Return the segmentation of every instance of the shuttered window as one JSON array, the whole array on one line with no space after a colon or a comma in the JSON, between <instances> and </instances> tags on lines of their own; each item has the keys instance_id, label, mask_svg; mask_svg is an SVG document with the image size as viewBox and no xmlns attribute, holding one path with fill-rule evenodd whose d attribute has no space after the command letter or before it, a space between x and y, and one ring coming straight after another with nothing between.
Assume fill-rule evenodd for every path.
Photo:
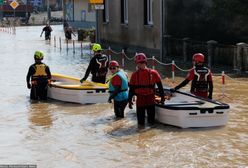
<instances>
[{"instance_id":1,"label":"shuttered window","mask_svg":"<svg viewBox=\"0 0 248 168\"><path fill-rule=\"evenodd\" d=\"M103 17L103 21L104 23L108 23L109 21L109 0L104 0L104 4Z\"/></svg>"},{"instance_id":2,"label":"shuttered window","mask_svg":"<svg viewBox=\"0 0 248 168\"><path fill-rule=\"evenodd\" d=\"M121 0L121 23L126 24L128 24L128 0Z\"/></svg>"},{"instance_id":3,"label":"shuttered window","mask_svg":"<svg viewBox=\"0 0 248 168\"><path fill-rule=\"evenodd\" d=\"M153 25L153 9L152 11L153 5L153 0L144 0L144 25Z\"/></svg>"}]
</instances>

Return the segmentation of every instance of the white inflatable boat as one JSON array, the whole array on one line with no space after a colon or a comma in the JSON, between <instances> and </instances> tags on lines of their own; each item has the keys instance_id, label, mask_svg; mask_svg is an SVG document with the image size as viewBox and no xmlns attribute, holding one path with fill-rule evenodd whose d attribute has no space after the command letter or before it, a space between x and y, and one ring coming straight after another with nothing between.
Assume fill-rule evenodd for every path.
<instances>
[{"instance_id":1,"label":"white inflatable boat","mask_svg":"<svg viewBox=\"0 0 248 168\"><path fill-rule=\"evenodd\" d=\"M165 89L165 91L168 95L170 94L171 96L165 96L167 98L164 104L156 103L156 120L162 123L177 126L182 128L197 127L203 127L222 126L226 124L228 120L229 110L229 105L220 102L202 98L182 91L177 91L171 95L169 89ZM159 99L157 96L157 100Z\"/></svg>"},{"instance_id":2,"label":"white inflatable boat","mask_svg":"<svg viewBox=\"0 0 248 168\"><path fill-rule=\"evenodd\" d=\"M79 103L83 104L98 103L106 103L108 99L109 94L108 92L108 88L107 84L104 84L86 81L81 84L79 78L76 78L64 75L58 74L52 74L52 81L50 87L48 87L48 97L54 99L67 102Z\"/></svg>"}]
</instances>

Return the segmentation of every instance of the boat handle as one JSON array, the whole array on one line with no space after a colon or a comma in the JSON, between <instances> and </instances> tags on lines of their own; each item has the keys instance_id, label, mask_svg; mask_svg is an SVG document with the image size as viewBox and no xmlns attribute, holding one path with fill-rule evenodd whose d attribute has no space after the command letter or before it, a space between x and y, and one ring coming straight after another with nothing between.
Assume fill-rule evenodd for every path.
<instances>
[{"instance_id":1,"label":"boat handle","mask_svg":"<svg viewBox=\"0 0 248 168\"><path fill-rule=\"evenodd\" d=\"M92 91L87 91L87 93L95 93Z\"/></svg>"}]
</instances>

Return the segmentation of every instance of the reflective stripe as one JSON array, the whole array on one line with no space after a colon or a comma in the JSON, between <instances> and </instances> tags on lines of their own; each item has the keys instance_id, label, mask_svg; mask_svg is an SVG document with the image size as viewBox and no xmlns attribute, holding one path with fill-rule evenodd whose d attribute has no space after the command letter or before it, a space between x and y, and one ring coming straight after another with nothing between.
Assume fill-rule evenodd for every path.
<instances>
[{"instance_id":1,"label":"reflective stripe","mask_svg":"<svg viewBox=\"0 0 248 168\"><path fill-rule=\"evenodd\" d=\"M44 64L37 64L34 66L35 70L35 74L31 76L35 78L40 77L47 77L47 74L45 70L46 70L46 65Z\"/></svg>"},{"instance_id":2,"label":"reflective stripe","mask_svg":"<svg viewBox=\"0 0 248 168\"><path fill-rule=\"evenodd\" d=\"M106 67L107 65L108 59L106 55L102 55L100 58L96 58L96 61L99 65L99 69L102 68Z\"/></svg>"},{"instance_id":3,"label":"reflective stripe","mask_svg":"<svg viewBox=\"0 0 248 168\"><path fill-rule=\"evenodd\" d=\"M191 92L207 92L208 90L208 78L210 74L210 70L208 68L204 67L196 68L195 66L194 71L194 78L192 82Z\"/></svg>"}]
</instances>

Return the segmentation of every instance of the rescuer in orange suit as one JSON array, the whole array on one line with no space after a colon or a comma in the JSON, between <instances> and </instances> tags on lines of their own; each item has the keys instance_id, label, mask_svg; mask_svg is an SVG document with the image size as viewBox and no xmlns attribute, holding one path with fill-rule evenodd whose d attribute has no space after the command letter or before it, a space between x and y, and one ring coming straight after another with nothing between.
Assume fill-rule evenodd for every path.
<instances>
[{"instance_id":1,"label":"rescuer in orange suit","mask_svg":"<svg viewBox=\"0 0 248 168\"><path fill-rule=\"evenodd\" d=\"M194 67L188 72L186 79L177 86L176 87L171 89L172 93L173 92L188 84L192 80L190 92L195 95L205 98L213 99L212 98L213 86L212 75L211 70L207 67L204 64L204 55L200 53L197 53L193 55L193 59L192 57Z\"/></svg>"},{"instance_id":2,"label":"rescuer in orange suit","mask_svg":"<svg viewBox=\"0 0 248 168\"><path fill-rule=\"evenodd\" d=\"M165 100L164 97L164 91L159 73L155 70L148 68L147 67L147 58L145 54L143 53L139 53L135 55L135 62L137 66L138 69L131 76L131 78L129 84L129 108L132 108L133 103L132 102L132 98L135 94L137 96L136 103L136 111L137 115L138 125L143 127L145 124L145 115L147 111L147 120L148 124L153 125L155 121L155 84L157 85L161 99L161 103L163 104Z\"/></svg>"}]
</instances>

